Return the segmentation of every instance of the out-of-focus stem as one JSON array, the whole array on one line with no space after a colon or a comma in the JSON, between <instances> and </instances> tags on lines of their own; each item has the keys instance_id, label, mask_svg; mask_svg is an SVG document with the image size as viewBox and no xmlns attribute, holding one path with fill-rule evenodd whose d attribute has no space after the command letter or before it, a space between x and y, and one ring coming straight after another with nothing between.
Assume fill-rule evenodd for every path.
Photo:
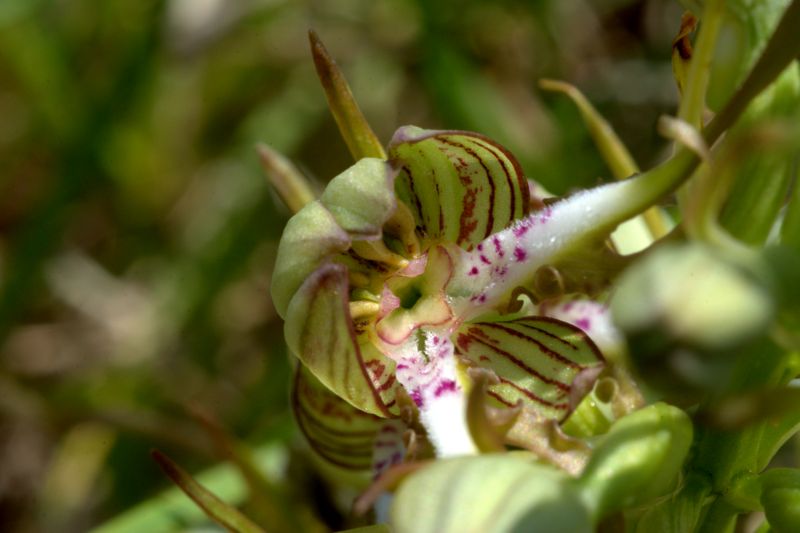
<instances>
[{"instance_id":1,"label":"out-of-focus stem","mask_svg":"<svg viewBox=\"0 0 800 533\"><path fill-rule=\"evenodd\" d=\"M625 179L641 171L632 156L609 123L599 113L579 89L572 85L561 81L547 79L543 79L539 82L541 89L563 93L569 97L577 107L588 129L604 160L609 167L615 179ZM659 239L668 233L668 229L664 221L663 216L658 207L653 206L643 213L643 219L654 239Z\"/></svg>"},{"instance_id":2,"label":"out-of-focus stem","mask_svg":"<svg viewBox=\"0 0 800 533\"><path fill-rule=\"evenodd\" d=\"M270 182L286 205L294 214L308 203L315 199L315 195L303 174L294 166L288 158L264 144L258 144L257 148L262 166Z\"/></svg>"}]
</instances>

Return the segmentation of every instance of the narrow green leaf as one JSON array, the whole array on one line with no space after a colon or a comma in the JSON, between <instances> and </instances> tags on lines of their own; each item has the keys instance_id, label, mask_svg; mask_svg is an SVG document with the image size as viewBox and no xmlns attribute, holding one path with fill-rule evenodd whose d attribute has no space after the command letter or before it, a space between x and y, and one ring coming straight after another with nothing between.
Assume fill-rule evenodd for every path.
<instances>
[{"instance_id":1,"label":"narrow green leaf","mask_svg":"<svg viewBox=\"0 0 800 533\"><path fill-rule=\"evenodd\" d=\"M292 351L316 378L337 395L360 410L382 417L391 416L388 403L393 401L394 371L394 362L388 358L372 359L368 368L359 345L348 305L349 290L347 269L343 265L328 263L317 269L302 285L292 300L286 313L285 330L286 342ZM375 357L381 355L369 353Z\"/></svg>"},{"instance_id":2,"label":"narrow green leaf","mask_svg":"<svg viewBox=\"0 0 800 533\"><path fill-rule=\"evenodd\" d=\"M316 33L311 29L309 36L312 54L319 79L324 89L329 106L343 138L355 160L370 157L385 159L386 155L381 144L364 117L353 96L349 86L337 64L331 57Z\"/></svg>"},{"instance_id":3,"label":"narrow green leaf","mask_svg":"<svg viewBox=\"0 0 800 533\"><path fill-rule=\"evenodd\" d=\"M455 343L459 354L478 367L493 371L498 376L499 383L488 386L488 395L504 406L513 406L520 403L531 408L545 417L562 420L566 418L585 393L591 390L594 379L603 367L604 361L600 352L588 336L579 328L558 320L544 317L526 317L504 322L487 322L461 325L455 336ZM576 380L579 375L590 376L589 380Z\"/></svg>"},{"instance_id":4,"label":"narrow green leaf","mask_svg":"<svg viewBox=\"0 0 800 533\"><path fill-rule=\"evenodd\" d=\"M292 406L299 426L308 441L311 448L323 459L341 468L366 471L371 469L375 439L386 420L357 409L343 400L319 382L303 365L299 365L296 372L292 394Z\"/></svg>"},{"instance_id":5,"label":"narrow green leaf","mask_svg":"<svg viewBox=\"0 0 800 533\"><path fill-rule=\"evenodd\" d=\"M170 477L174 483L180 487L198 506L202 508L209 518L229 530L238 533L264 533L261 529L235 508L228 505L193 479L191 475L184 470L165 455L157 450L153 450L152 455L166 475Z\"/></svg>"},{"instance_id":6,"label":"narrow green leaf","mask_svg":"<svg viewBox=\"0 0 800 533\"><path fill-rule=\"evenodd\" d=\"M391 509L390 522L396 533L453 533L490 531L497 533L511 532L544 533L582 533L592 531L587 511L563 472L531 461L527 455L503 454L488 454L439 461L414 473L403 482L397 492Z\"/></svg>"},{"instance_id":7,"label":"narrow green leaf","mask_svg":"<svg viewBox=\"0 0 800 533\"><path fill-rule=\"evenodd\" d=\"M181 531L207 522L204 512L175 485L134 506L92 529L92 533L139 533L144 531L163 532ZM246 500L247 488L240 474L233 465L222 463L197 474L195 478L198 482L210 489L220 498L235 505L239 505ZM282 470L286 457L285 446L273 443L255 450L256 465L263 471L272 472L271 477L278 476L277 472Z\"/></svg>"},{"instance_id":8,"label":"narrow green leaf","mask_svg":"<svg viewBox=\"0 0 800 533\"><path fill-rule=\"evenodd\" d=\"M410 207L417 223L417 230L423 242L451 242L467 249L528 213L529 187L518 162L505 148L478 134L458 131L429 131L407 125L396 132L389 146L390 161L400 172L395 183L398 199Z\"/></svg>"}]
</instances>

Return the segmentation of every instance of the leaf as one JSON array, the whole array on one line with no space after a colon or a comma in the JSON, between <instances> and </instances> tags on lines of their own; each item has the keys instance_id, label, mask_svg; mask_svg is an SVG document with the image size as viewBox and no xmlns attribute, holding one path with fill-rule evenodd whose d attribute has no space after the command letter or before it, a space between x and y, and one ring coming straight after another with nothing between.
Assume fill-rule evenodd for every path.
<instances>
[{"instance_id":1,"label":"leaf","mask_svg":"<svg viewBox=\"0 0 800 533\"><path fill-rule=\"evenodd\" d=\"M396 132L389 146L390 161L400 172L394 185L399 199L411 208L421 240L429 242L452 242L467 249L526 214L529 203L529 187L518 162L505 148L476 133L457 131L430 131L407 125Z\"/></svg>"},{"instance_id":2,"label":"leaf","mask_svg":"<svg viewBox=\"0 0 800 533\"><path fill-rule=\"evenodd\" d=\"M157 450L153 450L152 455L166 475L170 477L175 484L200 507L201 507L208 517L228 530L239 533L264 533L261 529L235 508L222 501L204 487L198 483L184 470L165 455Z\"/></svg>"},{"instance_id":3,"label":"leaf","mask_svg":"<svg viewBox=\"0 0 800 533\"><path fill-rule=\"evenodd\" d=\"M489 386L488 394L502 405L513 406L519 402L548 418L563 420L568 416L576 402L574 397L577 392L580 398L591 389L592 382L584 384L585 390L577 391L576 378L583 373L592 372L599 373L604 364L602 355L590 338L579 328L552 318L538 317L525 317L505 322L485 322L462 325L456 332L455 341L458 354L475 366L491 370L497 375L500 383Z\"/></svg>"},{"instance_id":4,"label":"leaf","mask_svg":"<svg viewBox=\"0 0 800 533\"><path fill-rule=\"evenodd\" d=\"M323 385L304 366L299 365L296 372L292 394L292 407L299 426L310 446L321 458L339 467L352 470L369 470L372 466L373 452L375 440L385 421L384 419L357 409L337 396Z\"/></svg>"},{"instance_id":5,"label":"leaf","mask_svg":"<svg viewBox=\"0 0 800 533\"><path fill-rule=\"evenodd\" d=\"M514 531L534 533L579 533L592 531L587 511L563 472L531 462L527 455L503 454L488 454L479 456L440 460L408 477L397 491L390 513L390 522L396 533L453 533L489 531L498 533Z\"/></svg>"}]
</instances>

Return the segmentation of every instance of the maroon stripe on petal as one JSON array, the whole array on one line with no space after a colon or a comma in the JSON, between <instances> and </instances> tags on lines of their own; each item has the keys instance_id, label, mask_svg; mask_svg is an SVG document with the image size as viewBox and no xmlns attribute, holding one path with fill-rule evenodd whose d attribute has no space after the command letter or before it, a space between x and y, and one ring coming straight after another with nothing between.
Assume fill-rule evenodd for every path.
<instances>
[{"instance_id":1,"label":"maroon stripe on petal","mask_svg":"<svg viewBox=\"0 0 800 533\"><path fill-rule=\"evenodd\" d=\"M571 388L566 384L552 378L549 378L529 366L512 354L488 342L482 338L471 335L473 341L483 345L490 349L499 355L503 356L515 365L522 369L527 373L546 383L550 384L560 389L568 392Z\"/></svg>"},{"instance_id":2,"label":"maroon stripe on petal","mask_svg":"<svg viewBox=\"0 0 800 533\"><path fill-rule=\"evenodd\" d=\"M535 343L542 353L555 360L568 366L579 370L585 367L563 356L557 352L547 347L540 341L514 329L506 326L501 323L481 323L482 326L500 330L516 338ZM532 328L559 340L563 340L558 337L538 329L539 328ZM577 349L577 347L567 342L573 349Z\"/></svg>"},{"instance_id":3,"label":"maroon stripe on petal","mask_svg":"<svg viewBox=\"0 0 800 533\"><path fill-rule=\"evenodd\" d=\"M440 142L463 150L477 161L482 168L486 176L486 180L490 189L489 209L487 221L483 236L485 238L491 234L494 223L494 210L496 190L492 174L482 159L474 149L462 143L453 140L449 138L437 138ZM467 240L459 235L458 245ZM513 198L513 190L512 195Z\"/></svg>"},{"instance_id":4,"label":"maroon stripe on petal","mask_svg":"<svg viewBox=\"0 0 800 533\"><path fill-rule=\"evenodd\" d=\"M532 400L544 405L557 409L563 409L568 408L568 403L555 403L540 397L531 391L525 388L520 386L513 382L504 378L500 377L499 380L502 384L508 385L517 390Z\"/></svg>"}]
</instances>

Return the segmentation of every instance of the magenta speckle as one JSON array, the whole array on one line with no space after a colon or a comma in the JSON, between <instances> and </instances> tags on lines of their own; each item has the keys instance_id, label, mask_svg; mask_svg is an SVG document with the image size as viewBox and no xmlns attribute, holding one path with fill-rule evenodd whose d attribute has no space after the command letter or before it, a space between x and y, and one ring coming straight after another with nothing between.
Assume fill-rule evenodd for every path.
<instances>
[{"instance_id":1,"label":"magenta speckle","mask_svg":"<svg viewBox=\"0 0 800 533\"><path fill-rule=\"evenodd\" d=\"M473 276L479 275L478 274L479 272L478 267L474 266L473 266L468 273L468 275Z\"/></svg>"},{"instance_id":2,"label":"magenta speckle","mask_svg":"<svg viewBox=\"0 0 800 533\"><path fill-rule=\"evenodd\" d=\"M485 303L487 298L485 294L481 294L478 298L478 302L482 304L483 303Z\"/></svg>"},{"instance_id":3,"label":"magenta speckle","mask_svg":"<svg viewBox=\"0 0 800 533\"><path fill-rule=\"evenodd\" d=\"M495 250L498 256L502 258L504 254L500 240L497 236L492 237L492 241L494 245Z\"/></svg>"},{"instance_id":4,"label":"magenta speckle","mask_svg":"<svg viewBox=\"0 0 800 533\"><path fill-rule=\"evenodd\" d=\"M396 367L397 370L405 370L409 368L408 365L404 364L400 363L402 364L398 364Z\"/></svg>"},{"instance_id":5,"label":"magenta speckle","mask_svg":"<svg viewBox=\"0 0 800 533\"><path fill-rule=\"evenodd\" d=\"M456 391L456 385L455 381L447 379L449 380L443 380L437 387L434 393L435 397L439 397L446 392L452 392Z\"/></svg>"},{"instance_id":6,"label":"magenta speckle","mask_svg":"<svg viewBox=\"0 0 800 533\"><path fill-rule=\"evenodd\" d=\"M527 233L531 226L533 221L530 219L526 219L522 221L514 228L513 233L516 237L521 237Z\"/></svg>"},{"instance_id":7,"label":"magenta speckle","mask_svg":"<svg viewBox=\"0 0 800 533\"><path fill-rule=\"evenodd\" d=\"M505 265L501 266L499 266L495 267L494 272L498 277L504 277L507 273L509 268Z\"/></svg>"},{"instance_id":8,"label":"magenta speckle","mask_svg":"<svg viewBox=\"0 0 800 533\"><path fill-rule=\"evenodd\" d=\"M440 340L439 336L434 336L433 339L432 338L434 344L438 344L440 341Z\"/></svg>"},{"instance_id":9,"label":"magenta speckle","mask_svg":"<svg viewBox=\"0 0 800 533\"><path fill-rule=\"evenodd\" d=\"M517 261L521 262L525 260L527 256L525 250L520 247L515 247L514 250L514 257Z\"/></svg>"},{"instance_id":10,"label":"magenta speckle","mask_svg":"<svg viewBox=\"0 0 800 533\"><path fill-rule=\"evenodd\" d=\"M564 312L568 312L573 308L574 304L574 302L569 302L564 305L563 310Z\"/></svg>"},{"instance_id":11,"label":"magenta speckle","mask_svg":"<svg viewBox=\"0 0 800 533\"><path fill-rule=\"evenodd\" d=\"M587 318L580 318L582 319L578 319L575 323L578 327L584 330L588 330L591 326L591 321Z\"/></svg>"},{"instance_id":12,"label":"magenta speckle","mask_svg":"<svg viewBox=\"0 0 800 533\"><path fill-rule=\"evenodd\" d=\"M483 244L481 243L480 242L477 246L478 251L483 251Z\"/></svg>"},{"instance_id":13,"label":"magenta speckle","mask_svg":"<svg viewBox=\"0 0 800 533\"><path fill-rule=\"evenodd\" d=\"M485 255L481 254L480 257L481 262L482 262L487 265L490 265L491 263L491 262Z\"/></svg>"},{"instance_id":14,"label":"magenta speckle","mask_svg":"<svg viewBox=\"0 0 800 533\"><path fill-rule=\"evenodd\" d=\"M410 393L410 396L414 402L417 406L417 407L422 408L423 404L423 400L421 392L418 388Z\"/></svg>"}]
</instances>

